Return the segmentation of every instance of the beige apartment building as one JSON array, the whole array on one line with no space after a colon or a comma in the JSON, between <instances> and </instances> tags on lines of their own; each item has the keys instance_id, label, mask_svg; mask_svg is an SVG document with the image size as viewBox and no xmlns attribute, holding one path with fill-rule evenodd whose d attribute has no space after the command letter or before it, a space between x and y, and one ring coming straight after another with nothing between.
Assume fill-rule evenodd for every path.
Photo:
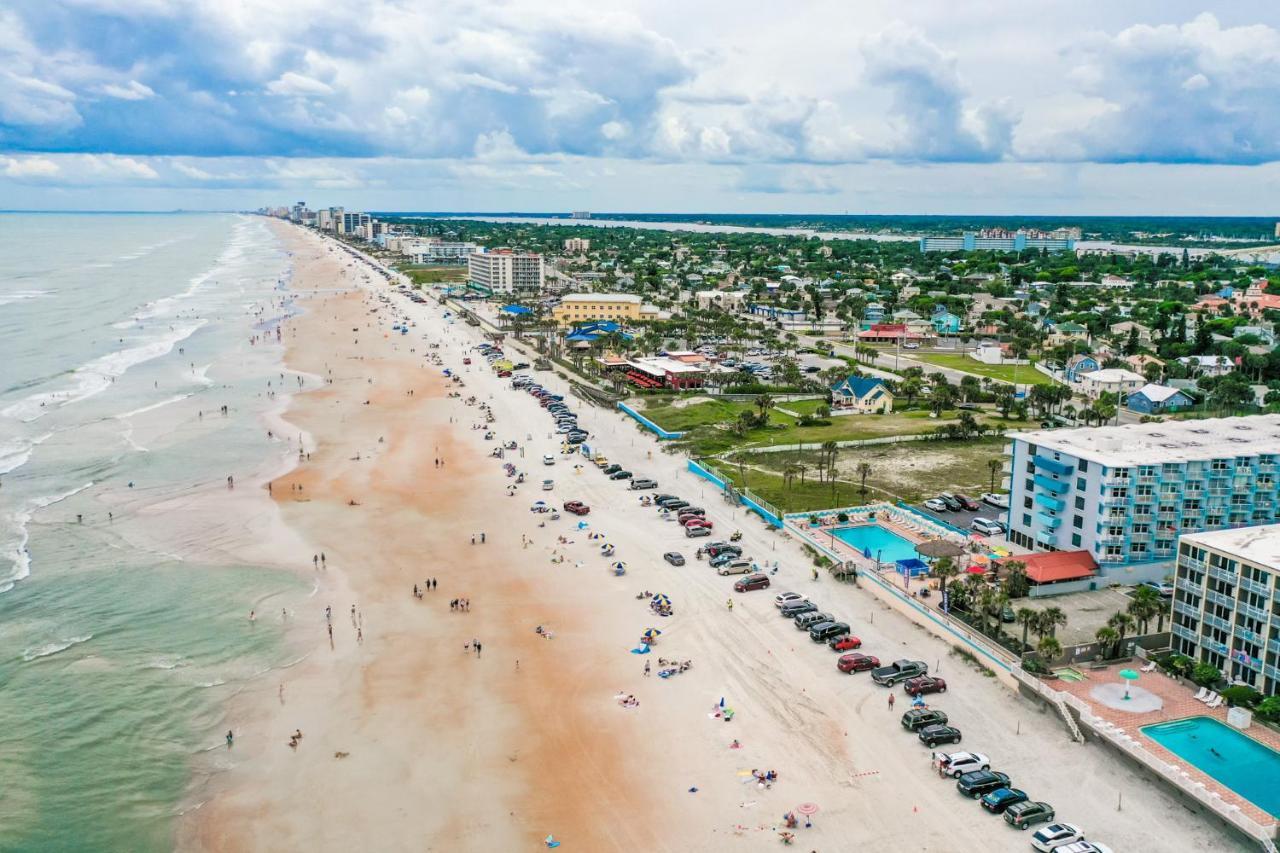
<instances>
[{"instance_id":1,"label":"beige apartment building","mask_svg":"<svg viewBox=\"0 0 1280 853\"><path fill-rule=\"evenodd\" d=\"M613 321L620 322L653 319L656 313L643 304L640 296L631 294L605 293L596 294L580 293L565 295L552 310L552 315L559 326L566 327L580 323L595 321Z\"/></svg>"}]
</instances>

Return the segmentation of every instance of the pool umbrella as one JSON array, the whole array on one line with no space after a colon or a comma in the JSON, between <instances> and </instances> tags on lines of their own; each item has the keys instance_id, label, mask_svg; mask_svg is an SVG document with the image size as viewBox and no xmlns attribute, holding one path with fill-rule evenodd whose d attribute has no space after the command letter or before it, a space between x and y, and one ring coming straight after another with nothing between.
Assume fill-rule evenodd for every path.
<instances>
[{"instance_id":1,"label":"pool umbrella","mask_svg":"<svg viewBox=\"0 0 1280 853\"><path fill-rule=\"evenodd\" d=\"M1124 698L1126 700L1130 699L1129 688L1129 683L1140 679L1140 674L1136 671L1132 669L1124 669L1119 671L1118 675L1126 682Z\"/></svg>"},{"instance_id":2,"label":"pool umbrella","mask_svg":"<svg viewBox=\"0 0 1280 853\"><path fill-rule=\"evenodd\" d=\"M922 556L933 559L948 557L954 558L964 555L964 547L944 539L938 538L919 543L915 547L916 552Z\"/></svg>"}]
</instances>

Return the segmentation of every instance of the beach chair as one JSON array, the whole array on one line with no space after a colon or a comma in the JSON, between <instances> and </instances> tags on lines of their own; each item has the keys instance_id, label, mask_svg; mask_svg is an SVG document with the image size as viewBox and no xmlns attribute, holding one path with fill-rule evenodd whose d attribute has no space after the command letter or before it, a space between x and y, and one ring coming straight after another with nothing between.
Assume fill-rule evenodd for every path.
<instances>
[{"instance_id":1,"label":"beach chair","mask_svg":"<svg viewBox=\"0 0 1280 853\"><path fill-rule=\"evenodd\" d=\"M1206 707L1210 709L1215 709L1223 704L1223 698L1219 695L1215 694L1212 700L1206 703Z\"/></svg>"},{"instance_id":2,"label":"beach chair","mask_svg":"<svg viewBox=\"0 0 1280 853\"><path fill-rule=\"evenodd\" d=\"M1158 664L1154 661L1151 661L1145 666L1140 669L1141 672L1151 672L1155 670Z\"/></svg>"},{"instance_id":3,"label":"beach chair","mask_svg":"<svg viewBox=\"0 0 1280 853\"><path fill-rule=\"evenodd\" d=\"M1209 694L1209 690L1205 687L1201 687L1197 694L1193 698L1198 701L1205 702Z\"/></svg>"}]
</instances>

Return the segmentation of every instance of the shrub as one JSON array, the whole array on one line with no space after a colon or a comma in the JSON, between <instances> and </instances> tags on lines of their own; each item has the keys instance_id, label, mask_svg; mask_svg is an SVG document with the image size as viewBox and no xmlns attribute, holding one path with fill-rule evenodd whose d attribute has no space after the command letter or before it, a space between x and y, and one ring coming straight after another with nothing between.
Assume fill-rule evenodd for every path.
<instances>
[{"instance_id":1,"label":"shrub","mask_svg":"<svg viewBox=\"0 0 1280 853\"><path fill-rule=\"evenodd\" d=\"M1247 685L1235 685L1221 691L1222 697L1231 705L1251 708L1263 697L1258 691Z\"/></svg>"},{"instance_id":2,"label":"shrub","mask_svg":"<svg viewBox=\"0 0 1280 853\"><path fill-rule=\"evenodd\" d=\"M1158 663L1166 670L1176 675L1188 677L1195 665L1194 659L1182 654L1174 653L1158 659Z\"/></svg>"},{"instance_id":3,"label":"shrub","mask_svg":"<svg viewBox=\"0 0 1280 853\"><path fill-rule=\"evenodd\" d=\"M1208 687L1219 682L1222 678L1222 672L1211 664L1205 663L1201 663L1195 665L1191 673L1191 679L1197 684L1201 686Z\"/></svg>"},{"instance_id":4,"label":"shrub","mask_svg":"<svg viewBox=\"0 0 1280 853\"><path fill-rule=\"evenodd\" d=\"M842 523L848 522L849 518L848 514L844 512L837 513L837 520Z\"/></svg>"},{"instance_id":5,"label":"shrub","mask_svg":"<svg viewBox=\"0 0 1280 853\"><path fill-rule=\"evenodd\" d=\"M1280 696L1273 696L1262 700L1258 705L1256 710L1259 716L1270 721L1280 721Z\"/></svg>"},{"instance_id":6,"label":"shrub","mask_svg":"<svg viewBox=\"0 0 1280 853\"><path fill-rule=\"evenodd\" d=\"M818 516L815 514L811 514L808 520L811 525L815 525L818 524L819 520Z\"/></svg>"}]
</instances>

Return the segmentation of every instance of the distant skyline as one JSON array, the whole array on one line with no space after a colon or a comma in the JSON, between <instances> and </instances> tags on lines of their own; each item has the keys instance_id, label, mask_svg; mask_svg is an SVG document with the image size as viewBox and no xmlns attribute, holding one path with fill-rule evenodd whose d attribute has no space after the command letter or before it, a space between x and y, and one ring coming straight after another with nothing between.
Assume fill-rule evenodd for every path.
<instances>
[{"instance_id":1,"label":"distant skyline","mask_svg":"<svg viewBox=\"0 0 1280 853\"><path fill-rule=\"evenodd\" d=\"M1273 2L988 2L979 15L962 4L802 1L788 6L658 0L599 3L466 2L332 4L318 0L66 0L57 4L15 0L0 10L0 206L12 209L240 209L297 201L378 210L702 212L1051 215L1280 215L1280 5Z\"/></svg>"}]
</instances>

